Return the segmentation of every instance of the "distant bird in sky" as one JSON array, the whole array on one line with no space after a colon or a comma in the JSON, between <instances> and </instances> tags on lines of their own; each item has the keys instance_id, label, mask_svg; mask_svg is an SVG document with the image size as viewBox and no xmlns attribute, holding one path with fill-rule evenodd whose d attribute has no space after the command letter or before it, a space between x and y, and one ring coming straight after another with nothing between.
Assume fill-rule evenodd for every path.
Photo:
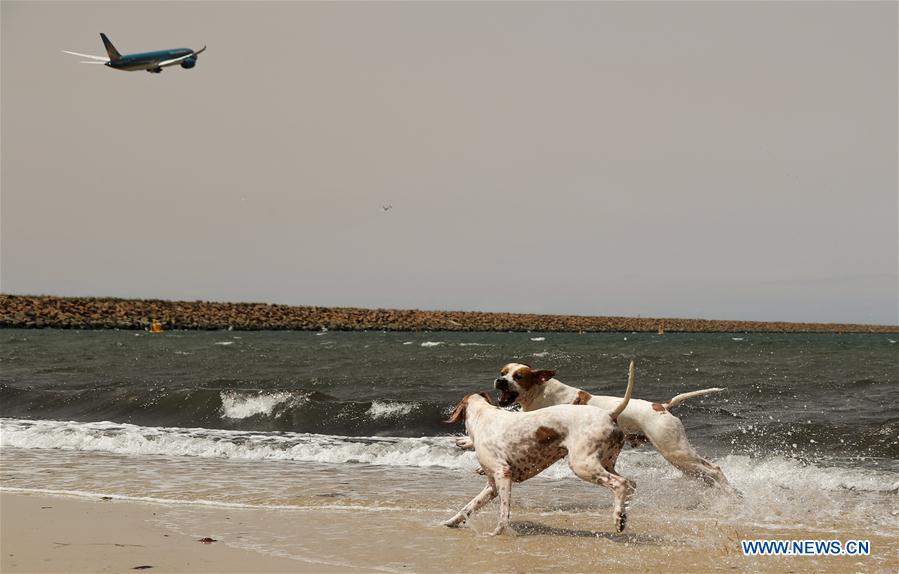
<instances>
[{"instance_id":1,"label":"distant bird in sky","mask_svg":"<svg viewBox=\"0 0 899 574\"><path fill-rule=\"evenodd\" d=\"M381 205L383 206L381 208L383 212L386 212L392 209L393 208L392 204Z\"/></svg>"}]
</instances>

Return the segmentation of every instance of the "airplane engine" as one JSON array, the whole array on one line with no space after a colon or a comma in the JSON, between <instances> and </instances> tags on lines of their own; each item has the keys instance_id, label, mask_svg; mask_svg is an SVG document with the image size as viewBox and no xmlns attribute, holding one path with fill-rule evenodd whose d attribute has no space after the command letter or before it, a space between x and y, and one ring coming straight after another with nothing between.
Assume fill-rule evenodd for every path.
<instances>
[{"instance_id":1,"label":"airplane engine","mask_svg":"<svg viewBox=\"0 0 899 574\"><path fill-rule=\"evenodd\" d=\"M180 64L182 68L189 69L195 67L197 60L196 58L190 58L186 59Z\"/></svg>"}]
</instances>

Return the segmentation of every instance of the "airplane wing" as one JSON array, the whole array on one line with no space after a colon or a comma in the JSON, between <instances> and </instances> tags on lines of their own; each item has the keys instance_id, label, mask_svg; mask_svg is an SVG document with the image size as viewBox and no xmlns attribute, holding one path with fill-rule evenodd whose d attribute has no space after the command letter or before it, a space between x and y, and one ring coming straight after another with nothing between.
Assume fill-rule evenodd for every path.
<instances>
[{"instance_id":1,"label":"airplane wing","mask_svg":"<svg viewBox=\"0 0 899 574\"><path fill-rule=\"evenodd\" d=\"M63 50L61 52L82 57L83 57L103 63L109 62L109 57L103 57L84 54Z\"/></svg>"},{"instance_id":2,"label":"airplane wing","mask_svg":"<svg viewBox=\"0 0 899 574\"><path fill-rule=\"evenodd\" d=\"M206 46L187 55L172 59L163 61L157 64L158 67L165 67L173 65L178 64L189 58L193 57L199 54L205 50Z\"/></svg>"}]
</instances>

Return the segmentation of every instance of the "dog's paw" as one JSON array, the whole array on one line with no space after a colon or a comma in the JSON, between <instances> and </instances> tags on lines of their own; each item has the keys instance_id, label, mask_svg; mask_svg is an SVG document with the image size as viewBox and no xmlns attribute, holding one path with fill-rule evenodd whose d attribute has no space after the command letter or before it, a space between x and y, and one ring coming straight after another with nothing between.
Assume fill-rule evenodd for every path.
<instances>
[{"instance_id":1,"label":"dog's paw","mask_svg":"<svg viewBox=\"0 0 899 574\"><path fill-rule=\"evenodd\" d=\"M467 450L474 450L474 443L469 437L465 436L466 437L458 437L455 441L456 447Z\"/></svg>"},{"instance_id":2,"label":"dog's paw","mask_svg":"<svg viewBox=\"0 0 899 574\"><path fill-rule=\"evenodd\" d=\"M489 534L492 536L506 535L515 536L518 534L514 528L510 524L506 523L500 523L493 532Z\"/></svg>"},{"instance_id":3,"label":"dog's paw","mask_svg":"<svg viewBox=\"0 0 899 574\"><path fill-rule=\"evenodd\" d=\"M615 522L616 530L619 534L625 530L627 522L627 514L624 512L616 515Z\"/></svg>"},{"instance_id":4,"label":"dog's paw","mask_svg":"<svg viewBox=\"0 0 899 574\"><path fill-rule=\"evenodd\" d=\"M467 520L467 516L463 513L459 512L449 519L441 523L444 526L451 528L458 528L462 526Z\"/></svg>"}]
</instances>

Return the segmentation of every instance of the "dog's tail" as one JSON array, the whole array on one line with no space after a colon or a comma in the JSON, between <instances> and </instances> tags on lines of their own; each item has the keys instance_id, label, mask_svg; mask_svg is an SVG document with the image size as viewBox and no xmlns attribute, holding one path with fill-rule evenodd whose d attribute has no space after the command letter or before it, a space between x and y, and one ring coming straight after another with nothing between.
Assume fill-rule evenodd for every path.
<instances>
[{"instance_id":1,"label":"dog's tail","mask_svg":"<svg viewBox=\"0 0 899 574\"><path fill-rule=\"evenodd\" d=\"M674 397L667 402L663 403L663 406L669 411L677 406L684 401L691 398L717 392L720 392L726 390L725 388L709 388L680 394Z\"/></svg>"},{"instance_id":2,"label":"dog's tail","mask_svg":"<svg viewBox=\"0 0 899 574\"><path fill-rule=\"evenodd\" d=\"M634 384L635 372L635 365L634 360L631 360L629 366L628 383L626 391L622 401L610 414L611 419L616 422L618 417L627 406L631 397Z\"/></svg>"}]
</instances>

